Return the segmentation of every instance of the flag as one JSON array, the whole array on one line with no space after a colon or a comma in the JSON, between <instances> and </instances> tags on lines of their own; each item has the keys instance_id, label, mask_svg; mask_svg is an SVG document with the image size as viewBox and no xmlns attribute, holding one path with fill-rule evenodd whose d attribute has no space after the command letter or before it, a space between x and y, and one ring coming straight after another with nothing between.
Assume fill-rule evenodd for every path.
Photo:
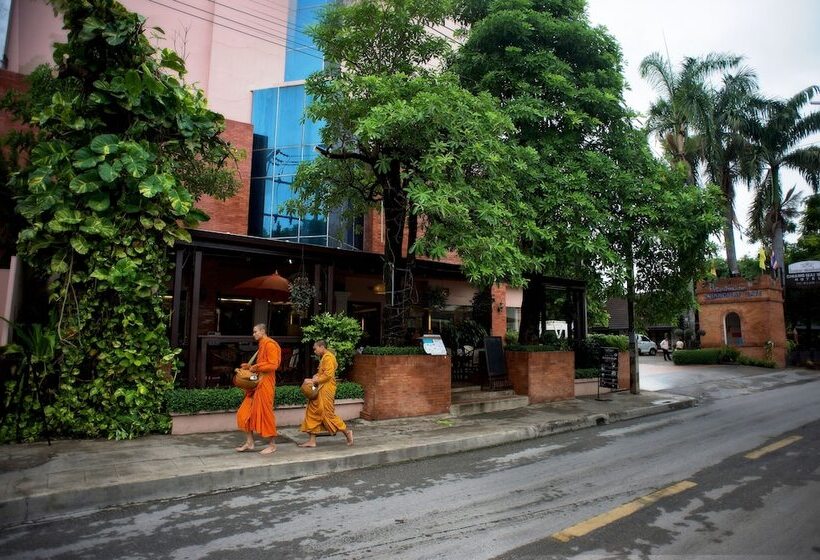
<instances>
[{"instance_id":1,"label":"flag","mask_svg":"<svg viewBox=\"0 0 820 560\"><path fill-rule=\"evenodd\" d=\"M713 260L711 264L710 275L713 277L717 277L717 273L715 263Z\"/></svg>"},{"instance_id":2,"label":"flag","mask_svg":"<svg viewBox=\"0 0 820 560\"><path fill-rule=\"evenodd\" d=\"M778 269L778 262L774 253L774 251L772 251L770 259L770 264L771 268L773 271Z\"/></svg>"},{"instance_id":3,"label":"flag","mask_svg":"<svg viewBox=\"0 0 820 560\"><path fill-rule=\"evenodd\" d=\"M759 268L765 271L766 269L766 256L765 251L763 247L759 248L758 256Z\"/></svg>"}]
</instances>

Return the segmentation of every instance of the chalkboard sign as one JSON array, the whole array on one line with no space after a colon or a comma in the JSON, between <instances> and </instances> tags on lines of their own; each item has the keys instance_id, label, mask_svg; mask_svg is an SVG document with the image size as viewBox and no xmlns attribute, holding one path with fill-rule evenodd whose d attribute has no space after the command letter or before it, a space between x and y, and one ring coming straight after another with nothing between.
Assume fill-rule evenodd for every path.
<instances>
[{"instance_id":1,"label":"chalkboard sign","mask_svg":"<svg viewBox=\"0 0 820 560\"><path fill-rule=\"evenodd\" d=\"M599 377L599 387L614 389L618 389L618 350L615 348L606 347L602 349L602 353Z\"/></svg>"},{"instance_id":2,"label":"chalkboard sign","mask_svg":"<svg viewBox=\"0 0 820 560\"><path fill-rule=\"evenodd\" d=\"M485 337L484 342L486 357L485 361L487 377L491 381L498 378L506 378L506 367L504 351L501 337Z\"/></svg>"}]
</instances>

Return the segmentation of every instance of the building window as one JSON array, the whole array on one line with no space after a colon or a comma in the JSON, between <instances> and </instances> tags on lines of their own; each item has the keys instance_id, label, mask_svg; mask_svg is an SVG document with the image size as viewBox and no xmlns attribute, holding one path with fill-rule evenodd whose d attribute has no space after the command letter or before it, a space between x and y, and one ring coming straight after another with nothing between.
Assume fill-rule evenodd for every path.
<instances>
[{"instance_id":1,"label":"building window","mask_svg":"<svg viewBox=\"0 0 820 560\"><path fill-rule=\"evenodd\" d=\"M743 342L740 317L737 313L731 312L725 316L725 343L730 346L742 346Z\"/></svg>"}]
</instances>

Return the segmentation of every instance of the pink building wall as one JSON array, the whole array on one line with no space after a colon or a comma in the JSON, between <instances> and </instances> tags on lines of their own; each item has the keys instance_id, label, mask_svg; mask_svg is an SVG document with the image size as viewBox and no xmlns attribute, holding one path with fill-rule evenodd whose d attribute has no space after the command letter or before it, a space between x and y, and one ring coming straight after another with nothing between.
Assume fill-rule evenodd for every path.
<instances>
[{"instance_id":1,"label":"pink building wall","mask_svg":"<svg viewBox=\"0 0 820 560\"><path fill-rule=\"evenodd\" d=\"M206 0L189 0L186 4L168 3L171 8L146 0L120 0L125 7L146 17L146 28L159 27L165 31L164 37L152 39L157 46L171 48L184 56L188 70L187 81L198 86L205 91L212 109L224 115L226 119L246 123L251 121L251 90L279 85L284 79L285 44L288 31L286 24L290 0L270 0L263 2L248 0L234 0L224 4ZM66 40L61 22L43 0L16 0L13 4L7 50L9 71L27 75L39 64L51 61L52 43Z\"/></svg>"}]
</instances>

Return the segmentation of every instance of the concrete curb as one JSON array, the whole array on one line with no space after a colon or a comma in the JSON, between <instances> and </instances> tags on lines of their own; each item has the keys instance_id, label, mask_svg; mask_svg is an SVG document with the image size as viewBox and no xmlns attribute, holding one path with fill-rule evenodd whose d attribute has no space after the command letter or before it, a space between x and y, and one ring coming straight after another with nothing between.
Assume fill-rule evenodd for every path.
<instances>
[{"instance_id":1,"label":"concrete curb","mask_svg":"<svg viewBox=\"0 0 820 560\"><path fill-rule=\"evenodd\" d=\"M694 406L697 399L685 397L677 397L659 403L618 412L588 414L569 419L549 421L516 428L465 427L462 431L433 436L418 444L391 445L385 444L360 450L354 447L342 456L307 456L302 460L252 466L226 467L219 470L181 473L177 476L117 483L97 487L46 492L14 498L0 502L0 526L10 526L46 520L50 518L82 515L99 510L160 500L177 499L256 486L267 483L373 467L474 450L612 423Z\"/></svg>"}]
</instances>

